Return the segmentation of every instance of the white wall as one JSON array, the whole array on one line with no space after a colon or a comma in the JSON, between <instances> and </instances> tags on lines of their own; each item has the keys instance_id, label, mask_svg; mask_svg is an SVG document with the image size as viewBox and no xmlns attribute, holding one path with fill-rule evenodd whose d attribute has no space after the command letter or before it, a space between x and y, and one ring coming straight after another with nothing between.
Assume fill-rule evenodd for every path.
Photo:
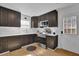
<instances>
[{"instance_id":1,"label":"white wall","mask_svg":"<svg viewBox=\"0 0 79 59\"><path fill-rule=\"evenodd\" d=\"M78 32L77 31L78 34L76 35L68 35L60 34L58 38L59 43L58 41L59 44L58 45L59 48L63 48L67 50L69 50L76 53L79 53L79 9L79 4L71 6L70 6L60 9L58 9L58 26L61 32L63 29L63 16L68 15L74 15L78 16L77 20L77 24L78 30L77 28Z\"/></svg>"},{"instance_id":2,"label":"white wall","mask_svg":"<svg viewBox=\"0 0 79 59\"><path fill-rule=\"evenodd\" d=\"M25 28L23 27L27 28L31 28L31 17L23 14L21 14L21 28ZM26 17L28 19L23 19ZM23 23L23 21L25 22L27 23ZM24 25L25 25L25 26L24 27ZM27 26L28 25L30 26Z\"/></svg>"}]
</instances>

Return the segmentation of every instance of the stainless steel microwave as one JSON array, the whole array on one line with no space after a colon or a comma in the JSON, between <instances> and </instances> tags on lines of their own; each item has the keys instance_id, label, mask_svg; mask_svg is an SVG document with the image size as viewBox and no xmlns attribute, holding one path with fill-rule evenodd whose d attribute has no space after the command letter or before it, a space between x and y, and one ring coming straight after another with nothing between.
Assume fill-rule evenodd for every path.
<instances>
[{"instance_id":1,"label":"stainless steel microwave","mask_svg":"<svg viewBox=\"0 0 79 59\"><path fill-rule=\"evenodd\" d=\"M43 20L45 21L40 21L39 26L40 28L47 27L48 27L48 20Z\"/></svg>"}]
</instances>

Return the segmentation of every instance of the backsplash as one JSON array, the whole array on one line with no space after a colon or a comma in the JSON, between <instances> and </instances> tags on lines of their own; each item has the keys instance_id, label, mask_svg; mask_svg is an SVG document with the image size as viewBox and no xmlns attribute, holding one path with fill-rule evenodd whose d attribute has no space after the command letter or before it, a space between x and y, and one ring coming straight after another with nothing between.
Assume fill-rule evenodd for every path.
<instances>
[{"instance_id":1,"label":"backsplash","mask_svg":"<svg viewBox=\"0 0 79 59\"><path fill-rule=\"evenodd\" d=\"M28 34L32 34L36 32L36 29L32 28L34 29L26 28L14 27L0 27L0 37L6 36L17 35Z\"/></svg>"},{"instance_id":2,"label":"backsplash","mask_svg":"<svg viewBox=\"0 0 79 59\"><path fill-rule=\"evenodd\" d=\"M49 27L46 29L50 29L51 31L51 33L46 33L53 36L58 35L60 35L60 32L58 27ZM47 28L39 28L37 29L41 32L45 32L45 29ZM54 35L54 33L55 33L55 34Z\"/></svg>"}]
</instances>

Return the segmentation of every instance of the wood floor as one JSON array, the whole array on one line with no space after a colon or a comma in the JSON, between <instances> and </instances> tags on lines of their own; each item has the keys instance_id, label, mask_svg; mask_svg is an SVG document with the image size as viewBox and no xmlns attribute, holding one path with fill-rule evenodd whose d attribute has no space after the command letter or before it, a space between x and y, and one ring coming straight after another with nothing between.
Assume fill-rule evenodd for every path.
<instances>
[{"instance_id":1,"label":"wood floor","mask_svg":"<svg viewBox=\"0 0 79 59\"><path fill-rule=\"evenodd\" d=\"M49 50L51 49L45 49L39 46L39 43L34 43L30 45L33 46L36 46L38 48L36 50L31 52L26 50L26 49L29 45L21 48L22 49L20 49L10 52L7 53L0 56L79 56L78 54L67 51L63 49Z\"/></svg>"}]
</instances>

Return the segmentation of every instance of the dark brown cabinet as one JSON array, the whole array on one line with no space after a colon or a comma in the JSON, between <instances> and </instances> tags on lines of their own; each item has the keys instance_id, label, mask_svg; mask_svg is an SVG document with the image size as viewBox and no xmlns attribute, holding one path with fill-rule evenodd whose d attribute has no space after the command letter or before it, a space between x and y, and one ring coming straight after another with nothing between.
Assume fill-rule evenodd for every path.
<instances>
[{"instance_id":1,"label":"dark brown cabinet","mask_svg":"<svg viewBox=\"0 0 79 59\"><path fill-rule=\"evenodd\" d=\"M35 40L35 42L40 43L46 45L46 38L38 37L36 35Z\"/></svg>"},{"instance_id":2,"label":"dark brown cabinet","mask_svg":"<svg viewBox=\"0 0 79 59\"><path fill-rule=\"evenodd\" d=\"M57 27L58 25L58 14L56 10L49 12L48 15L47 20L48 18L48 26L51 27Z\"/></svg>"},{"instance_id":3,"label":"dark brown cabinet","mask_svg":"<svg viewBox=\"0 0 79 59\"><path fill-rule=\"evenodd\" d=\"M0 7L0 26L5 26L16 27L20 27L21 14L22 13L9 9L4 7Z\"/></svg>"},{"instance_id":4,"label":"dark brown cabinet","mask_svg":"<svg viewBox=\"0 0 79 59\"><path fill-rule=\"evenodd\" d=\"M38 28L38 17L31 17L31 27L34 28Z\"/></svg>"},{"instance_id":5,"label":"dark brown cabinet","mask_svg":"<svg viewBox=\"0 0 79 59\"><path fill-rule=\"evenodd\" d=\"M32 36L34 35L22 35L20 36L16 36L4 37L0 37L0 53L4 52L8 50L11 51L15 50L19 48L21 48L21 46L27 45L33 43L33 41Z\"/></svg>"},{"instance_id":6,"label":"dark brown cabinet","mask_svg":"<svg viewBox=\"0 0 79 59\"><path fill-rule=\"evenodd\" d=\"M57 27L58 25L58 12L55 10L52 11L47 13L39 16L33 17L31 19L32 22L31 23L32 27L37 28L38 27L38 23L41 21L48 20L48 27Z\"/></svg>"},{"instance_id":7,"label":"dark brown cabinet","mask_svg":"<svg viewBox=\"0 0 79 59\"><path fill-rule=\"evenodd\" d=\"M1 37L0 40L0 53L6 51L10 50L10 51L20 48L19 39L18 41L17 37Z\"/></svg>"},{"instance_id":8,"label":"dark brown cabinet","mask_svg":"<svg viewBox=\"0 0 79 59\"><path fill-rule=\"evenodd\" d=\"M26 35L28 36L25 35L23 36L19 36L21 40L20 42L21 46L25 45L30 44L33 42L32 35Z\"/></svg>"},{"instance_id":9,"label":"dark brown cabinet","mask_svg":"<svg viewBox=\"0 0 79 59\"><path fill-rule=\"evenodd\" d=\"M21 40L18 37L15 36L15 37L6 37L4 40L7 40L7 42L5 42L5 43L8 43L6 44L7 45L7 50L13 51L14 50L19 48L21 48L20 44L21 45L19 40ZM6 47L5 45L4 47ZM19 40L18 39L19 39ZM3 43L4 43L4 42Z\"/></svg>"},{"instance_id":10,"label":"dark brown cabinet","mask_svg":"<svg viewBox=\"0 0 79 59\"><path fill-rule=\"evenodd\" d=\"M48 13L44 14L40 16L40 21L48 20Z\"/></svg>"},{"instance_id":11,"label":"dark brown cabinet","mask_svg":"<svg viewBox=\"0 0 79 59\"><path fill-rule=\"evenodd\" d=\"M57 47L58 43L58 36L46 36L47 42L46 40L47 44L47 48L55 49Z\"/></svg>"},{"instance_id":12,"label":"dark brown cabinet","mask_svg":"<svg viewBox=\"0 0 79 59\"><path fill-rule=\"evenodd\" d=\"M16 11L8 10L8 26L12 26L19 27L20 25L20 18L18 17L22 17L20 15L20 13L14 12Z\"/></svg>"},{"instance_id":13,"label":"dark brown cabinet","mask_svg":"<svg viewBox=\"0 0 79 59\"><path fill-rule=\"evenodd\" d=\"M41 21L48 20L48 26L50 27L54 27L58 26L58 17L57 19L58 15L58 14L56 10L49 12L40 16L40 19Z\"/></svg>"},{"instance_id":14,"label":"dark brown cabinet","mask_svg":"<svg viewBox=\"0 0 79 59\"><path fill-rule=\"evenodd\" d=\"M4 52L8 50L7 47L7 40L6 40L2 38L0 40L0 53ZM6 43L3 43L4 42Z\"/></svg>"},{"instance_id":15,"label":"dark brown cabinet","mask_svg":"<svg viewBox=\"0 0 79 59\"><path fill-rule=\"evenodd\" d=\"M4 8L1 8L0 6L0 26L7 26L8 24L8 9Z\"/></svg>"}]
</instances>

